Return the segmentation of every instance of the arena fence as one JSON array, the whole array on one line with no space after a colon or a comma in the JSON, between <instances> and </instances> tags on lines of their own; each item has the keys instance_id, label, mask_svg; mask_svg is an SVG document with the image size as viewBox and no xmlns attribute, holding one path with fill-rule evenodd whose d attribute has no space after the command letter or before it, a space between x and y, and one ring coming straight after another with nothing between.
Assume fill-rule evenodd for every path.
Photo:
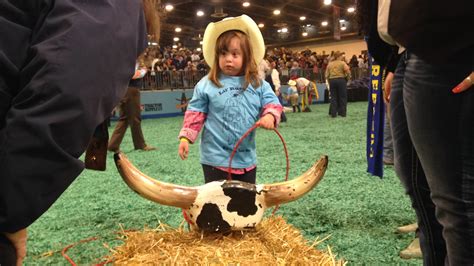
<instances>
[{"instance_id":1,"label":"arena fence","mask_svg":"<svg viewBox=\"0 0 474 266\"><path fill-rule=\"evenodd\" d=\"M143 90L164 90L187 89L192 89L201 78L208 74L208 70L193 70L189 71L179 70L171 70L167 71L148 72L144 78L144 83ZM322 71L316 71L313 69L292 69L290 70L281 70L280 79L282 85L287 83L291 77L304 77L316 83L325 83L324 74ZM360 78L368 77L369 73L368 69L362 68L353 68L351 71L352 80L362 79Z\"/></svg>"}]
</instances>

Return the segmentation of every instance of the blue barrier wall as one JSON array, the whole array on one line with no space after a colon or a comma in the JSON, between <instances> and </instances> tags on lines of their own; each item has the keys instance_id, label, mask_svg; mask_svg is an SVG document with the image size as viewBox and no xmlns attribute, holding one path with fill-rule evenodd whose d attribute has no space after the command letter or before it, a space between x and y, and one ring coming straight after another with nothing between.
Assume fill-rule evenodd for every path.
<instances>
[{"instance_id":1,"label":"blue barrier wall","mask_svg":"<svg viewBox=\"0 0 474 266\"><path fill-rule=\"evenodd\" d=\"M143 119L152 118L169 117L183 115L185 110L183 105L192 98L193 93L193 89L188 89L184 90L166 90L144 91L141 92L141 103L143 106L142 117ZM322 83L317 83L317 87L319 96L318 100L313 99L313 103L324 103L324 92L326 89L326 85ZM282 85L281 92L286 93L288 89L288 85ZM118 113L113 118L114 120L118 118Z\"/></svg>"},{"instance_id":2,"label":"blue barrier wall","mask_svg":"<svg viewBox=\"0 0 474 266\"><path fill-rule=\"evenodd\" d=\"M180 115L184 115L185 107L184 105L192 98L193 93L193 89L186 90L175 90L143 91L141 93L141 104L143 105L142 118L155 118L176 116Z\"/></svg>"}]
</instances>

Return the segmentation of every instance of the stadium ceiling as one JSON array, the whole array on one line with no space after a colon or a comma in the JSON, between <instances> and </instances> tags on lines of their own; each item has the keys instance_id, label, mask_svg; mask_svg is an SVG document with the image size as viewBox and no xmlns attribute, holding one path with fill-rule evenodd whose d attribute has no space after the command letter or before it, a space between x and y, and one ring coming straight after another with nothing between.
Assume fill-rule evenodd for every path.
<instances>
[{"instance_id":1,"label":"stadium ceiling","mask_svg":"<svg viewBox=\"0 0 474 266\"><path fill-rule=\"evenodd\" d=\"M162 0L159 7L161 16L161 37L159 42L161 46L170 46L179 42L183 45L192 49L199 47L205 28L209 22L215 22L227 17L233 17L245 14L254 19L256 23L264 25L261 29L267 46L291 46L324 41L334 40L334 35L339 35L337 28L341 29L340 33L341 39L358 37L358 31L355 21L355 12L349 12L348 8L355 7L355 0L332 0L328 6L322 3L329 0L251 0L247 1L223 0ZM334 16L334 9L339 10L340 16ZM166 10L166 5L173 5L173 10ZM281 10L279 15L273 14L276 9ZM202 17L197 15L197 11L203 11ZM249 6L243 6L244 2L248 2ZM176 28L181 28L180 32L176 32ZM326 20L327 26L322 25Z\"/></svg>"}]
</instances>

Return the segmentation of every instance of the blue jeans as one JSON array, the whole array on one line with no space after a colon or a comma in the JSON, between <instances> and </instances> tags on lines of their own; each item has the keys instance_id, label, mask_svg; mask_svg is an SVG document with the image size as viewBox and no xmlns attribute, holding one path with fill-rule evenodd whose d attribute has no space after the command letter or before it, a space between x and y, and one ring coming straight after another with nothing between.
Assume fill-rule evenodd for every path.
<instances>
[{"instance_id":1,"label":"blue jeans","mask_svg":"<svg viewBox=\"0 0 474 266\"><path fill-rule=\"evenodd\" d=\"M472 71L470 59L467 59L465 64L448 63L440 65L429 64L415 55L407 52L399 62L392 85L391 98L391 123L394 143L395 169L403 184L415 210L420 231L420 242L425 265L474 265L474 88L459 94L454 94L450 91Z\"/></svg>"},{"instance_id":2,"label":"blue jeans","mask_svg":"<svg viewBox=\"0 0 474 266\"><path fill-rule=\"evenodd\" d=\"M386 114L384 122L384 134L383 161L386 162L392 162L392 164L394 159L393 150L393 145L390 121L389 116L388 109L386 108Z\"/></svg>"}]
</instances>

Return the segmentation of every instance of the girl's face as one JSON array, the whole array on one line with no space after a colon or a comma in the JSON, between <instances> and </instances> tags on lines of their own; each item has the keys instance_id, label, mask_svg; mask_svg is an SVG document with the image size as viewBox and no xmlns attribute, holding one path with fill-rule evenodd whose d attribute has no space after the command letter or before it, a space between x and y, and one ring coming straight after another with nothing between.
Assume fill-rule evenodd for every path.
<instances>
[{"instance_id":1,"label":"girl's face","mask_svg":"<svg viewBox=\"0 0 474 266\"><path fill-rule=\"evenodd\" d=\"M239 37L233 37L230 41L228 45L227 50L221 52L219 56L219 67L223 74L230 76L236 76L241 75L242 71L243 59L243 52L241 48L240 41Z\"/></svg>"}]
</instances>

